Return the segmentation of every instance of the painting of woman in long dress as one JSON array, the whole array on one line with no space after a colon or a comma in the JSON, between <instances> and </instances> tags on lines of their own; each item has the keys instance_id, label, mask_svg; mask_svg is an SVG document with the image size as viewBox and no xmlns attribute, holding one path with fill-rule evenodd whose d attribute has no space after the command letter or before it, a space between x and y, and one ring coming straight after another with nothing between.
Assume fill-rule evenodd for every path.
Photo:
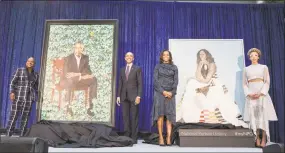
<instances>
[{"instance_id":1,"label":"painting of woman in long dress","mask_svg":"<svg viewBox=\"0 0 285 153\"><path fill-rule=\"evenodd\" d=\"M240 118L241 116L238 107L231 97L227 90L226 86L222 84L218 78L217 71L217 67L214 59L209 51L205 49L200 49L197 54L197 65L195 75L195 77L188 79L187 84L181 99L179 103L181 111L181 119L177 119L181 122L190 123L196 123L200 122L207 123L211 123L232 124L238 126L247 126Z\"/></svg>"}]
</instances>

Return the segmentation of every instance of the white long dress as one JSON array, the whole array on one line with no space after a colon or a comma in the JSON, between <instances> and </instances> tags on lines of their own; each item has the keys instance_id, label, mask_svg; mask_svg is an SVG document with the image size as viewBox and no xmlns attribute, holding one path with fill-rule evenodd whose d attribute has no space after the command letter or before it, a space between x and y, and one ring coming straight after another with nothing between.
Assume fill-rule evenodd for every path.
<instances>
[{"instance_id":1,"label":"white long dress","mask_svg":"<svg viewBox=\"0 0 285 153\"><path fill-rule=\"evenodd\" d=\"M268 66L260 64L255 64L257 65L251 65L245 68L244 72L243 73L243 85L246 98L245 108L244 113L244 121L249 122L250 124L250 128L253 129L253 130L256 135L256 129L261 129L265 131L266 131L268 141L270 140L269 125L269 121L278 121L277 116L270 96L268 93L270 85L270 78L268 70ZM246 97L250 94L254 94L257 93L261 93L265 95L256 100L252 100L248 97ZM249 80L253 80L251 79L263 79L263 82L249 82Z\"/></svg>"},{"instance_id":2,"label":"white long dress","mask_svg":"<svg viewBox=\"0 0 285 153\"><path fill-rule=\"evenodd\" d=\"M229 94L229 93L224 91L224 86L219 80L214 77L216 72L216 67L214 63L209 64L209 72L205 81L198 78L202 78L199 73L200 69L197 69L195 78L190 78L187 84L183 95L178 108L178 112L180 112L178 121L179 119L187 123L196 123L200 122L209 123L219 123L226 124L230 123L236 126L248 127L248 124L237 118L240 113L238 107L233 100ZM206 120L200 120L208 115L208 118L211 118L211 113L215 115L219 118L217 114L221 115L222 120L211 121L210 119ZM201 93L202 92L197 92L197 88L208 87L209 87L207 94Z\"/></svg>"}]
</instances>

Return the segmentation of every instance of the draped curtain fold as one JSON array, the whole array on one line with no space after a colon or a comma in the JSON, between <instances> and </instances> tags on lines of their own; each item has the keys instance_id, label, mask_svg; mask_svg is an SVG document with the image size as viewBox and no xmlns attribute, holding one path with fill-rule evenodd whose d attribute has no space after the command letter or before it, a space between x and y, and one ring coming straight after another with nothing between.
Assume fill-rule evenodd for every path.
<instances>
[{"instance_id":1,"label":"draped curtain fold","mask_svg":"<svg viewBox=\"0 0 285 153\"><path fill-rule=\"evenodd\" d=\"M260 62L264 64L268 65L271 78L270 94L272 97L277 114L279 118L278 122L271 123L271 135L272 141L284 143L284 29L284 22L283 5L273 4L260 5L252 4L216 4L194 3L170 2L152 2L130 1L104 1L0 1L0 68L1 72L0 85L0 92L1 128L5 127L10 113L9 86L12 73L20 66L23 66L26 60L30 56L34 56L37 62L35 69L39 71L40 67L43 42L44 26L45 20L50 19L119 19L118 70L124 65L124 54L129 51L135 53L135 64L142 66L144 89L139 114L139 131L152 131L150 116L152 107L153 91L153 70L159 59L159 53L164 49L168 49L168 39L243 39L245 52L252 47L261 48L263 55ZM123 127L121 108L116 106L116 128L121 131ZM34 103L29 124L30 125L36 122L36 110ZM246 57L246 65L251 64Z\"/></svg>"}]
</instances>

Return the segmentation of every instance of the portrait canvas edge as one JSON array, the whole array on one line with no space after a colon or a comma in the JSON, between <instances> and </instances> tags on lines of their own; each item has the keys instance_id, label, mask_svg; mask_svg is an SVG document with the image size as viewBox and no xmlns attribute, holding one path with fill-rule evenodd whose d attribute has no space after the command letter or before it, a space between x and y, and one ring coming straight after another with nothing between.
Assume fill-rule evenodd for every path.
<instances>
[{"instance_id":1,"label":"portrait canvas edge","mask_svg":"<svg viewBox=\"0 0 285 153\"><path fill-rule=\"evenodd\" d=\"M48 46L49 42L50 26L53 25L112 25L114 26L113 35L113 47L112 68L112 77L111 82L112 88L111 87L112 94L109 96L111 96L110 109L111 114L110 117L109 122L91 121L59 121L57 122L68 123L72 122L89 123L98 123L103 124L114 127L115 125L115 107L116 93L116 89L117 63L118 41L118 20L114 19L94 20L77 20L62 19L58 20L46 20L45 23L43 41L41 59L41 63L39 83L39 94L36 105L37 118L37 122L41 120L41 115L43 99L44 83L45 79L46 65ZM58 120L52 120L56 122Z\"/></svg>"}]
</instances>

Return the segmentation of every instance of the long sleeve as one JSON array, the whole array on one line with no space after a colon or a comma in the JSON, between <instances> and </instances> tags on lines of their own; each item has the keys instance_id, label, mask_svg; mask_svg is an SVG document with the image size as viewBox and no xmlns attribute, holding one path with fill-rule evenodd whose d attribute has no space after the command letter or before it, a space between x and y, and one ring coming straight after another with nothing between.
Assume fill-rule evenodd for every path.
<instances>
[{"instance_id":1,"label":"long sleeve","mask_svg":"<svg viewBox=\"0 0 285 153\"><path fill-rule=\"evenodd\" d=\"M204 78L201 73L201 65L199 65L197 66L196 75L196 79L200 82L207 83L211 80L213 76L216 72L216 67L215 63L211 63L210 65L209 63L209 70L207 75L205 79Z\"/></svg>"},{"instance_id":2,"label":"long sleeve","mask_svg":"<svg viewBox=\"0 0 285 153\"><path fill-rule=\"evenodd\" d=\"M40 75L36 74L36 78L35 83L33 89L34 87L35 93L35 97L37 100L40 96L39 87L39 76Z\"/></svg>"},{"instance_id":3,"label":"long sleeve","mask_svg":"<svg viewBox=\"0 0 285 153\"><path fill-rule=\"evenodd\" d=\"M18 70L19 72L18 68L15 73L13 75L12 79L10 83L10 93L15 93L16 88L19 75Z\"/></svg>"},{"instance_id":4,"label":"long sleeve","mask_svg":"<svg viewBox=\"0 0 285 153\"><path fill-rule=\"evenodd\" d=\"M86 74L90 75L92 74L92 73L89 63L89 56L84 57L86 58L86 64L83 68L82 75L88 75Z\"/></svg>"},{"instance_id":5,"label":"long sleeve","mask_svg":"<svg viewBox=\"0 0 285 153\"><path fill-rule=\"evenodd\" d=\"M178 83L178 69L175 65L175 71L174 69L175 73L174 76L174 80L172 94L175 95L176 95Z\"/></svg>"},{"instance_id":6,"label":"long sleeve","mask_svg":"<svg viewBox=\"0 0 285 153\"><path fill-rule=\"evenodd\" d=\"M244 69L243 72L243 87L245 96L248 96L250 93L251 95L251 93L248 87L248 80L246 74L246 69Z\"/></svg>"},{"instance_id":7,"label":"long sleeve","mask_svg":"<svg viewBox=\"0 0 285 153\"><path fill-rule=\"evenodd\" d=\"M141 97L142 95L142 83L143 85L142 80L142 75L141 68L138 68L137 74L137 78L138 82L137 81L138 85L138 96Z\"/></svg>"},{"instance_id":8,"label":"long sleeve","mask_svg":"<svg viewBox=\"0 0 285 153\"><path fill-rule=\"evenodd\" d=\"M163 89L161 86L160 82L159 81L159 76L158 72L159 74L158 67L159 66L156 66L154 72L154 89L159 92L162 93L163 93L164 90Z\"/></svg>"},{"instance_id":9,"label":"long sleeve","mask_svg":"<svg viewBox=\"0 0 285 153\"><path fill-rule=\"evenodd\" d=\"M261 93L265 95L267 95L270 87L270 77L268 68L265 64L264 69L264 84L260 92Z\"/></svg>"},{"instance_id":10,"label":"long sleeve","mask_svg":"<svg viewBox=\"0 0 285 153\"><path fill-rule=\"evenodd\" d=\"M39 76L40 75L36 74L36 78L34 86L34 90L38 93L39 89Z\"/></svg>"},{"instance_id":11,"label":"long sleeve","mask_svg":"<svg viewBox=\"0 0 285 153\"><path fill-rule=\"evenodd\" d=\"M121 97L121 92L122 88L123 80L121 72L121 69L120 71L119 84L118 90L117 93L117 97Z\"/></svg>"}]
</instances>

